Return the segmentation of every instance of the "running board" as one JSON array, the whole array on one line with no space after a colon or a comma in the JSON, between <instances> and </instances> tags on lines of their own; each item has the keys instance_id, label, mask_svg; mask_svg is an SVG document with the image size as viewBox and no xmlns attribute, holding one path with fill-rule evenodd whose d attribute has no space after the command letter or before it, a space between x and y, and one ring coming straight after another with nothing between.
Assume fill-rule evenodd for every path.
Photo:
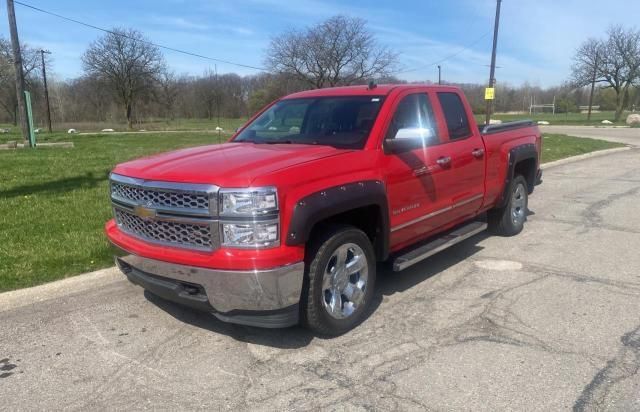
<instances>
[{"instance_id":1,"label":"running board","mask_svg":"<svg viewBox=\"0 0 640 412\"><path fill-rule=\"evenodd\" d=\"M469 238L487 229L488 225L484 222L475 221L456 229L416 249L410 251L403 255L397 257L393 262L393 271L397 272L403 270L444 250Z\"/></svg>"}]
</instances>

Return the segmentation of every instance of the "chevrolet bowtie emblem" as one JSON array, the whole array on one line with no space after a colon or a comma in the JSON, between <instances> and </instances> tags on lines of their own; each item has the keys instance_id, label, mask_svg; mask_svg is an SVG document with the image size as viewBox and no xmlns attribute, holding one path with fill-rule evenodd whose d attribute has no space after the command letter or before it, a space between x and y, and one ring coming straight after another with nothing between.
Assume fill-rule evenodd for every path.
<instances>
[{"instance_id":1,"label":"chevrolet bowtie emblem","mask_svg":"<svg viewBox=\"0 0 640 412\"><path fill-rule=\"evenodd\" d=\"M143 219L151 219L156 217L157 213L155 209L144 205L138 205L134 207L133 212L135 215Z\"/></svg>"}]
</instances>

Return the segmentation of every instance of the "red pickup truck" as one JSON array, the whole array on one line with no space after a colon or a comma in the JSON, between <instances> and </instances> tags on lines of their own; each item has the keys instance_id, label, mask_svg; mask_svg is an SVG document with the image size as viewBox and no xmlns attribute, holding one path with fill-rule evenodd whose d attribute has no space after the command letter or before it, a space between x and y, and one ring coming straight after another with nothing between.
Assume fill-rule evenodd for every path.
<instances>
[{"instance_id":1,"label":"red pickup truck","mask_svg":"<svg viewBox=\"0 0 640 412\"><path fill-rule=\"evenodd\" d=\"M306 91L286 96L263 109L233 136L228 143L181 150L117 165L109 178L114 219L106 223L106 234L116 249L116 263L131 281L164 298L212 313L223 321L263 327L284 327L301 323L322 334L342 334L362 321L373 296L377 262L389 261L397 272L486 229L507 236L519 234L527 217L527 197L541 181L540 163L541 137L537 126L528 121L478 127L463 93L455 87L408 85L371 85Z\"/></svg>"}]
</instances>

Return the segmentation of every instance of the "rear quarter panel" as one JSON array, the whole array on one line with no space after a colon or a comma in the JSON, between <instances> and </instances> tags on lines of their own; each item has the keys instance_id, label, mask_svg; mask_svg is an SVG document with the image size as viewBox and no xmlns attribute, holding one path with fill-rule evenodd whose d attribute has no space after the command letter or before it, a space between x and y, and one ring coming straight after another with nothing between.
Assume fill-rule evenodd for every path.
<instances>
[{"instance_id":1,"label":"rear quarter panel","mask_svg":"<svg viewBox=\"0 0 640 412\"><path fill-rule=\"evenodd\" d=\"M531 144L536 145L538 154L538 163L540 158L541 142L541 137L540 132L537 126L518 129L482 136L485 144L486 160L487 164L486 169L486 184L485 209L493 207L502 195L509 171L509 152L514 148L522 145Z\"/></svg>"}]
</instances>

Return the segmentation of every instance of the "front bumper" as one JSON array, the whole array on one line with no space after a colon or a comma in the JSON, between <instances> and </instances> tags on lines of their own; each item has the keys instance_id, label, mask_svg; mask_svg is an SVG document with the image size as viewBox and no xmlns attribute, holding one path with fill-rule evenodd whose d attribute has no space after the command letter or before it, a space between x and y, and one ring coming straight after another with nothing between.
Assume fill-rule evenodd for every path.
<instances>
[{"instance_id":1,"label":"front bumper","mask_svg":"<svg viewBox=\"0 0 640 412\"><path fill-rule=\"evenodd\" d=\"M200 310L210 312L222 321L252 326L276 328L296 325L299 320L299 305L304 273L304 263L300 262L267 270L242 271L238 270L218 270L175 264L134 255L114 245L114 251L116 264L132 283L139 285L152 293L168 300Z\"/></svg>"}]
</instances>

